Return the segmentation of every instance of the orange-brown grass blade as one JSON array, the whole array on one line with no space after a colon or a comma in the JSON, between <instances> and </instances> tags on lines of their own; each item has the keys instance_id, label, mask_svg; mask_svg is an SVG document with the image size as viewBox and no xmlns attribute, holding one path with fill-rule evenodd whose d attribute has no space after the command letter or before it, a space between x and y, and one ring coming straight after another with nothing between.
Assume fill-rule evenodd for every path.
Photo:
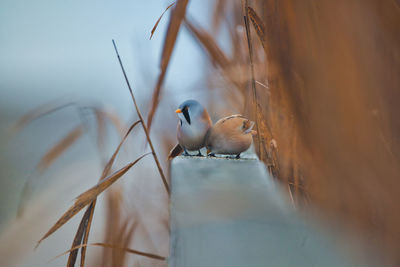
<instances>
[{"instance_id":1,"label":"orange-brown grass blade","mask_svg":"<svg viewBox=\"0 0 400 267\"><path fill-rule=\"evenodd\" d=\"M163 83L168 65L169 63L176 40L179 29L186 12L186 7L188 3L188 0L178 0L172 12L169 23L163 49L161 61L161 68L157 83L152 97L152 103L148 117L147 123L147 127L149 131L150 131L153 118L159 102L159 98L161 90L161 87Z\"/></svg>"},{"instance_id":2,"label":"orange-brown grass blade","mask_svg":"<svg viewBox=\"0 0 400 267\"><path fill-rule=\"evenodd\" d=\"M255 29L258 36L265 51L266 51L265 42L265 28L264 24L261 19L257 14L254 9L249 6L248 7L248 14L251 21Z\"/></svg>"},{"instance_id":3,"label":"orange-brown grass blade","mask_svg":"<svg viewBox=\"0 0 400 267\"><path fill-rule=\"evenodd\" d=\"M20 118L15 124L12 128L13 131L19 131L25 127L26 125L35 120L44 116L55 112L61 109L74 105L76 105L76 103L70 102L72 103L68 103L61 105L48 104L46 105L40 106L30 111Z\"/></svg>"},{"instance_id":4,"label":"orange-brown grass blade","mask_svg":"<svg viewBox=\"0 0 400 267\"><path fill-rule=\"evenodd\" d=\"M213 64L218 66L222 68L225 68L230 65L229 59L219 47L212 36L210 34L203 30L198 27L196 27L186 18L184 21L185 25L189 30L199 41L202 44L212 60Z\"/></svg>"},{"instance_id":5,"label":"orange-brown grass blade","mask_svg":"<svg viewBox=\"0 0 400 267\"><path fill-rule=\"evenodd\" d=\"M176 3L174 2L168 6L157 20L154 26L151 31L151 35L149 39L151 40L152 37L161 19L168 9L174 5Z\"/></svg>"},{"instance_id":6,"label":"orange-brown grass blade","mask_svg":"<svg viewBox=\"0 0 400 267\"><path fill-rule=\"evenodd\" d=\"M76 246L82 243L87 243L91 226L92 221L95 207L97 202L98 201L94 200L85 213L82 219L80 224L73 242L72 247ZM139 122L140 124L140 120L132 124L116 149L110 159L107 163L99 180L100 181L102 180L109 174L116 157L119 152L122 145L130 133ZM74 266L76 259L77 252L78 251L74 250L69 257L67 266ZM81 266L83 267L86 253L86 247L82 247L81 252ZM81 238L84 233L84 239ZM80 228L83 227L83 230Z\"/></svg>"},{"instance_id":7,"label":"orange-brown grass blade","mask_svg":"<svg viewBox=\"0 0 400 267\"><path fill-rule=\"evenodd\" d=\"M225 10L227 6L227 1L225 0L217 0L217 2L214 9L212 19L212 25L213 33L217 33L221 25L222 20L224 13Z\"/></svg>"},{"instance_id":8,"label":"orange-brown grass blade","mask_svg":"<svg viewBox=\"0 0 400 267\"><path fill-rule=\"evenodd\" d=\"M157 260L164 261L168 258L167 257L161 256L156 254L144 252L137 250L132 249L130 248L117 246L112 244L102 243L91 243L89 244L82 244L71 249L55 257L53 260L66 254L74 250L78 249L82 247L93 246L105 247L106 248L118 249L126 251L126 252L138 255Z\"/></svg>"},{"instance_id":9,"label":"orange-brown grass blade","mask_svg":"<svg viewBox=\"0 0 400 267\"><path fill-rule=\"evenodd\" d=\"M201 44L205 51L208 55L213 64L219 67L224 73L224 77L238 89L241 91L242 85L237 81L236 77L232 75L229 71L231 65L231 61L229 59L218 45L211 35L205 31L195 26L186 18L185 18L184 22L186 27L192 34L195 39Z\"/></svg>"},{"instance_id":10,"label":"orange-brown grass blade","mask_svg":"<svg viewBox=\"0 0 400 267\"><path fill-rule=\"evenodd\" d=\"M139 161L144 157L153 153L149 152L141 156L137 159L114 173L106 178L90 189L78 196L73 206L66 211L61 217L39 241L36 247L46 238L57 230L82 209L90 203L97 198L97 196L119 179L122 176L132 167Z\"/></svg>"},{"instance_id":11,"label":"orange-brown grass blade","mask_svg":"<svg viewBox=\"0 0 400 267\"><path fill-rule=\"evenodd\" d=\"M70 147L74 142L78 140L78 138L82 136L83 132L83 126L79 125L68 134L60 141L48 151L38 164L37 166L38 172L42 172L48 168L62 153L66 151L66 149Z\"/></svg>"},{"instance_id":12,"label":"orange-brown grass blade","mask_svg":"<svg viewBox=\"0 0 400 267\"><path fill-rule=\"evenodd\" d=\"M183 151L182 147L178 144L177 143L171 151L170 151L167 159L170 160L181 154Z\"/></svg>"}]
</instances>

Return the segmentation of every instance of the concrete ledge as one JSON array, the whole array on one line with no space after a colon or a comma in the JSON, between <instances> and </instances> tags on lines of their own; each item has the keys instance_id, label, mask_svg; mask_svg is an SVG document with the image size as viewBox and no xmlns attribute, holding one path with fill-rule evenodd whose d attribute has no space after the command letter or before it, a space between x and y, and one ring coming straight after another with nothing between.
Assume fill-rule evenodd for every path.
<instances>
[{"instance_id":1,"label":"concrete ledge","mask_svg":"<svg viewBox=\"0 0 400 267\"><path fill-rule=\"evenodd\" d=\"M268 174L263 164L253 154L243 159L208 158L194 157L176 157L171 164L171 186L170 227L171 233L169 267L224 266L354 266L343 255L339 254L325 236L315 230L300 219L286 202L272 179Z\"/></svg>"}]
</instances>

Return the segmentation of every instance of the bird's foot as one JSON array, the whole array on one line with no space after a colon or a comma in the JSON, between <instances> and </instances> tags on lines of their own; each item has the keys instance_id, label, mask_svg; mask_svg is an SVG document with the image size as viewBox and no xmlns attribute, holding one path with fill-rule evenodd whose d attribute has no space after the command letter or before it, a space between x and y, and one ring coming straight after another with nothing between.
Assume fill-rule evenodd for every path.
<instances>
[{"instance_id":1,"label":"bird's foot","mask_svg":"<svg viewBox=\"0 0 400 267\"><path fill-rule=\"evenodd\" d=\"M203 157L203 155L202 155L200 150L198 150L198 154L195 156Z\"/></svg>"},{"instance_id":2,"label":"bird's foot","mask_svg":"<svg viewBox=\"0 0 400 267\"><path fill-rule=\"evenodd\" d=\"M237 154L235 158L238 159L240 159L240 154L241 153Z\"/></svg>"},{"instance_id":3,"label":"bird's foot","mask_svg":"<svg viewBox=\"0 0 400 267\"><path fill-rule=\"evenodd\" d=\"M189 154L185 148L184 151L182 154L182 156L193 156Z\"/></svg>"},{"instance_id":4,"label":"bird's foot","mask_svg":"<svg viewBox=\"0 0 400 267\"><path fill-rule=\"evenodd\" d=\"M215 154L216 153L210 153L206 156L211 157L216 157Z\"/></svg>"}]
</instances>

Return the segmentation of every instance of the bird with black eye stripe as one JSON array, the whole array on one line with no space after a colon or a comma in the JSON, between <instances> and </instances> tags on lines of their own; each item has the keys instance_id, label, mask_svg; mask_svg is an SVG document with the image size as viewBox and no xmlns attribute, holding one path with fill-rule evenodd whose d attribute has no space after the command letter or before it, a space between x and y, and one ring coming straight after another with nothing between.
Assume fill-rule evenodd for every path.
<instances>
[{"instance_id":1,"label":"bird with black eye stripe","mask_svg":"<svg viewBox=\"0 0 400 267\"><path fill-rule=\"evenodd\" d=\"M185 100L179 107L175 112L177 113L179 120L177 128L177 137L180 148L184 151L183 155L187 156L191 155L187 151L198 151L197 156L202 156L200 149L205 146L205 138L208 131L212 125L212 122L209 115L207 111L200 103L195 100ZM179 149L177 146L173 149Z\"/></svg>"}]
</instances>

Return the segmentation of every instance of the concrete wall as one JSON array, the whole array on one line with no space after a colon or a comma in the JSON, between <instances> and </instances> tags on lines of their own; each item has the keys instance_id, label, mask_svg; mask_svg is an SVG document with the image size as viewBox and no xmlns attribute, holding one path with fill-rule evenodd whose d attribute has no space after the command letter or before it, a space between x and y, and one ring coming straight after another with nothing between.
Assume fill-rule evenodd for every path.
<instances>
[{"instance_id":1,"label":"concrete wall","mask_svg":"<svg viewBox=\"0 0 400 267\"><path fill-rule=\"evenodd\" d=\"M243 159L208 158L190 157L176 157L171 164L171 186L172 190L170 211L171 215L170 223L171 233L169 267L221 266L354 266L356 265L340 253L331 241L329 236L302 220L284 198L281 192L267 172L264 165L252 154Z\"/></svg>"}]
</instances>

